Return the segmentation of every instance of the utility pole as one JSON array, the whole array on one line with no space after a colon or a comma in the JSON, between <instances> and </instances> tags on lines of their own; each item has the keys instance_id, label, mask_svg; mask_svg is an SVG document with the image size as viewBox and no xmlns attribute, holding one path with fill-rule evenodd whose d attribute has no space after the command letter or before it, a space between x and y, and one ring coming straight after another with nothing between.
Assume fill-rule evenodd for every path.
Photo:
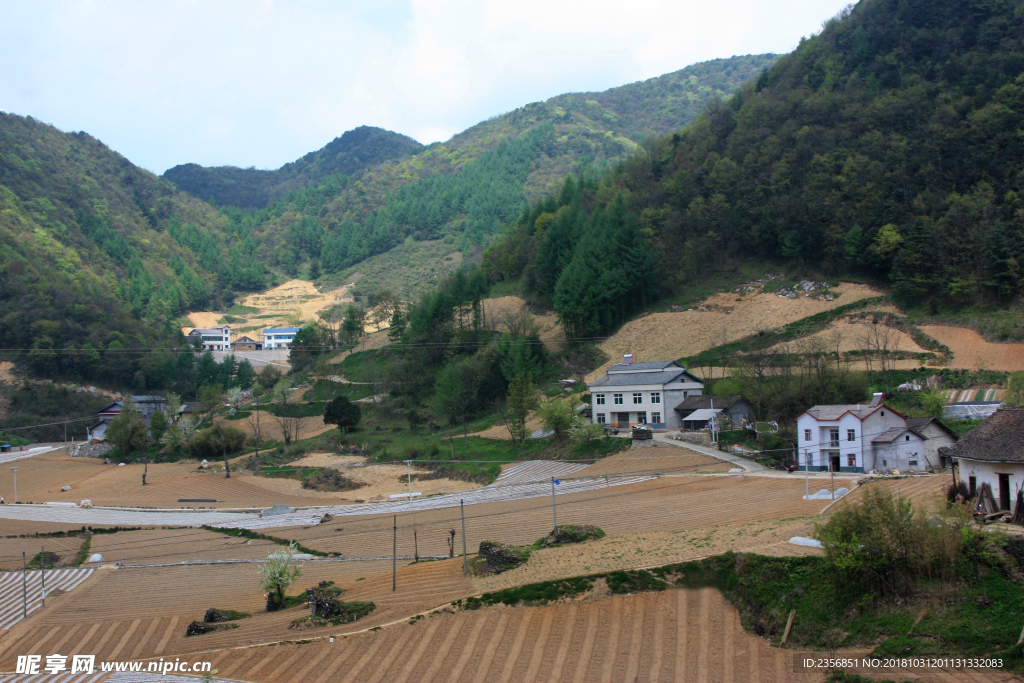
<instances>
[{"instance_id":1,"label":"utility pole","mask_svg":"<svg viewBox=\"0 0 1024 683\"><path fill-rule=\"evenodd\" d=\"M14 474L14 502L17 503L18 501L17 487L17 483L16 474L19 467L10 467L10 468Z\"/></svg>"},{"instance_id":2,"label":"utility pole","mask_svg":"<svg viewBox=\"0 0 1024 683\"><path fill-rule=\"evenodd\" d=\"M412 497L411 474L411 460L406 460L405 462L407 465L408 487L409 487L409 500L411 503Z\"/></svg>"},{"instance_id":3,"label":"utility pole","mask_svg":"<svg viewBox=\"0 0 1024 683\"><path fill-rule=\"evenodd\" d=\"M711 425L711 429L712 443L717 444L716 432L715 425L715 415L714 411L713 398L710 399L711 413L711 419L710 423Z\"/></svg>"},{"instance_id":4,"label":"utility pole","mask_svg":"<svg viewBox=\"0 0 1024 683\"><path fill-rule=\"evenodd\" d=\"M26 554L23 550L23 618L27 618L27 567Z\"/></svg>"},{"instance_id":5,"label":"utility pole","mask_svg":"<svg viewBox=\"0 0 1024 683\"><path fill-rule=\"evenodd\" d=\"M809 498L809 454L808 449L805 448L805 499Z\"/></svg>"},{"instance_id":6,"label":"utility pole","mask_svg":"<svg viewBox=\"0 0 1024 683\"><path fill-rule=\"evenodd\" d=\"M396 577L397 559L396 555L397 547L397 515L394 516L393 531L393 589L392 587L393 593L396 589Z\"/></svg>"},{"instance_id":7,"label":"utility pole","mask_svg":"<svg viewBox=\"0 0 1024 683\"><path fill-rule=\"evenodd\" d=\"M41 576L41 606L45 608L45 552L43 546L41 546L40 560Z\"/></svg>"},{"instance_id":8,"label":"utility pole","mask_svg":"<svg viewBox=\"0 0 1024 683\"><path fill-rule=\"evenodd\" d=\"M460 506L462 530L463 551L464 567L464 575L468 575L468 565L466 541L464 509L464 500L460 500Z\"/></svg>"},{"instance_id":9,"label":"utility pole","mask_svg":"<svg viewBox=\"0 0 1024 683\"><path fill-rule=\"evenodd\" d=\"M558 530L557 519L557 515L555 493L556 480L553 476L551 479L552 500L553 518L553 530L556 535Z\"/></svg>"}]
</instances>

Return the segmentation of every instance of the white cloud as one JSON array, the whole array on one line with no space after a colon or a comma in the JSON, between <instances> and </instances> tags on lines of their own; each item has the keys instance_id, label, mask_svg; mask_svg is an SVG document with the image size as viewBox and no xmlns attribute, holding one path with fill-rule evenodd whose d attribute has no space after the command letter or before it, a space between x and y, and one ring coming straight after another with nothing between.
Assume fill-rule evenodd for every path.
<instances>
[{"instance_id":1,"label":"white cloud","mask_svg":"<svg viewBox=\"0 0 1024 683\"><path fill-rule=\"evenodd\" d=\"M68 0L40 3L0 0L0 89L9 112L33 116L67 130L86 130L140 165L158 172L176 163L230 164L273 168L294 159L358 125L376 125L409 134L424 142L444 139L489 116L568 91L602 89L676 70L698 61L737 54L788 50L846 4L842 0L723 0L717 3L641 0L631 2L543 0L387 0L372 4L233 0L157 2Z\"/></svg>"}]
</instances>

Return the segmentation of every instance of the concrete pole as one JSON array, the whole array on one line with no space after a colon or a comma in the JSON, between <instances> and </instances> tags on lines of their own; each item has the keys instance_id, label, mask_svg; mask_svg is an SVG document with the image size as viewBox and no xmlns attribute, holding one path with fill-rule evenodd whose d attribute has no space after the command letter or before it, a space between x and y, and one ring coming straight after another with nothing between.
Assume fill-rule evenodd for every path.
<instances>
[{"instance_id":1,"label":"concrete pole","mask_svg":"<svg viewBox=\"0 0 1024 683\"><path fill-rule=\"evenodd\" d=\"M553 520L553 529L555 534L557 534L558 525L557 524L557 517L555 485L555 481L554 477L551 478L552 498Z\"/></svg>"},{"instance_id":2,"label":"concrete pole","mask_svg":"<svg viewBox=\"0 0 1024 683\"><path fill-rule=\"evenodd\" d=\"M412 497L411 474L411 460L406 460L407 467L407 471L409 492L409 501L411 502Z\"/></svg>"},{"instance_id":3,"label":"concrete pole","mask_svg":"<svg viewBox=\"0 0 1024 683\"><path fill-rule=\"evenodd\" d=\"M807 449L805 449L805 496L809 498L809 453Z\"/></svg>"},{"instance_id":4,"label":"concrete pole","mask_svg":"<svg viewBox=\"0 0 1024 683\"><path fill-rule=\"evenodd\" d=\"M10 469L12 470L14 479L14 502L16 503L18 502L17 483L16 474L19 467L11 467Z\"/></svg>"},{"instance_id":5,"label":"concrete pole","mask_svg":"<svg viewBox=\"0 0 1024 683\"><path fill-rule=\"evenodd\" d=\"M467 551L465 527L464 506L464 500L460 500L460 506L462 530L463 551L464 567L464 575L468 575L468 566Z\"/></svg>"},{"instance_id":6,"label":"concrete pole","mask_svg":"<svg viewBox=\"0 0 1024 683\"><path fill-rule=\"evenodd\" d=\"M41 545L40 563L41 571L41 606L45 608L45 554L44 549Z\"/></svg>"},{"instance_id":7,"label":"concrete pole","mask_svg":"<svg viewBox=\"0 0 1024 683\"><path fill-rule=\"evenodd\" d=\"M26 555L23 550L23 618L27 618L27 566Z\"/></svg>"},{"instance_id":8,"label":"concrete pole","mask_svg":"<svg viewBox=\"0 0 1024 683\"><path fill-rule=\"evenodd\" d=\"M393 589L392 587L393 593L396 589L397 551L397 515L394 516L393 533Z\"/></svg>"}]
</instances>

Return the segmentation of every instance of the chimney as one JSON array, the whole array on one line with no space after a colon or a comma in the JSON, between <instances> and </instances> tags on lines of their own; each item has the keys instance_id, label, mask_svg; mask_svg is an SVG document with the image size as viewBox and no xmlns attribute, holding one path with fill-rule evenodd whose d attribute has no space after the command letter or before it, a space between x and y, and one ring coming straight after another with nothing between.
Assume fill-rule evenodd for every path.
<instances>
[{"instance_id":1,"label":"chimney","mask_svg":"<svg viewBox=\"0 0 1024 683\"><path fill-rule=\"evenodd\" d=\"M623 359L622 366L626 366L630 365L633 361L633 354L624 354Z\"/></svg>"},{"instance_id":2,"label":"chimney","mask_svg":"<svg viewBox=\"0 0 1024 683\"><path fill-rule=\"evenodd\" d=\"M884 394L879 392L873 394L873 397L871 402L869 405L872 407L878 406L882 401Z\"/></svg>"}]
</instances>

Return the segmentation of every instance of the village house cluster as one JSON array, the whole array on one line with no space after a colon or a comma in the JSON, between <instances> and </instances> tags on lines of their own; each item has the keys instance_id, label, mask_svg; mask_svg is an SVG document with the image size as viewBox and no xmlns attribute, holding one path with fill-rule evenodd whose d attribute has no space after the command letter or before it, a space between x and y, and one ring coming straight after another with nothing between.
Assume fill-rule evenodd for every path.
<instances>
[{"instance_id":1,"label":"village house cluster","mask_svg":"<svg viewBox=\"0 0 1024 683\"><path fill-rule=\"evenodd\" d=\"M253 339L245 335L232 339L230 326L225 325L210 329L194 328L186 337L189 341L194 343L198 341L203 349L213 351L257 351L289 348L300 328L263 328L258 339Z\"/></svg>"}]
</instances>

